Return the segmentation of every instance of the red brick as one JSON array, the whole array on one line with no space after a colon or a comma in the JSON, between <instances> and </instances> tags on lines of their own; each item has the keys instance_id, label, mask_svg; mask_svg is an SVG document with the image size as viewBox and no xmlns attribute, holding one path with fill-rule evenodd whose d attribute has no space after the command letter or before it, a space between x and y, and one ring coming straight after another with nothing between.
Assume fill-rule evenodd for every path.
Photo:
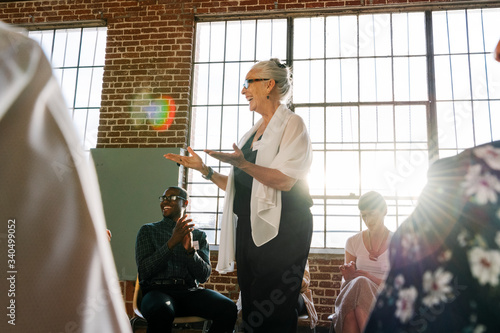
<instances>
[{"instance_id":1,"label":"red brick","mask_svg":"<svg viewBox=\"0 0 500 333\"><path fill-rule=\"evenodd\" d=\"M318 265L319 272L339 272L339 270L338 266L328 265L329 266L321 265L319 267Z\"/></svg>"},{"instance_id":2,"label":"red brick","mask_svg":"<svg viewBox=\"0 0 500 333\"><path fill-rule=\"evenodd\" d=\"M127 143L128 141L128 139L126 138L112 138L111 141L111 143Z\"/></svg>"}]
</instances>

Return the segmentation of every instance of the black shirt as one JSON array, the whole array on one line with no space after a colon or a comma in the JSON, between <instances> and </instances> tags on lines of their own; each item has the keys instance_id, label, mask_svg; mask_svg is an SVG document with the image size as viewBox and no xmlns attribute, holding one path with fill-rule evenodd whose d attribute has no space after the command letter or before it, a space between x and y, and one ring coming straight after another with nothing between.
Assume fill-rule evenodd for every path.
<instances>
[{"instance_id":1,"label":"black shirt","mask_svg":"<svg viewBox=\"0 0 500 333\"><path fill-rule=\"evenodd\" d=\"M308 212L313 203L309 193L308 183L304 180L298 180L290 191L282 191L282 218L286 215L294 215L304 211L305 210ZM233 212L239 216L250 216L250 207L253 178L245 172L235 167L234 170L235 194L233 206ZM255 132L241 149L246 160L255 164L258 150L253 150L251 146L255 135Z\"/></svg>"}]
</instances>

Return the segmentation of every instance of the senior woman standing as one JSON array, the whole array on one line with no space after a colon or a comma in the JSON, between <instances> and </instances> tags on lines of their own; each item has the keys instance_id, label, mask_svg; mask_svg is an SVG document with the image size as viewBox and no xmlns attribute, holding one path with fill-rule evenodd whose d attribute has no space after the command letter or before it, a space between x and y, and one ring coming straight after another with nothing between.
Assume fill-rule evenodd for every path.
<instances>
[{"instance_id":1,"label":"senior woman standing","mask_svg":"<svg viewBox=\"0 0 500 333\"><path fill-rule=\"evenodd\" d=\"M242 299L243 326L246 332L295 332L297 323L296 305L312 236L312 216L310 210L312 203L306 179L312 160L312 150L309 136L302 119L285 106L291 93L290 69L275 59L256 63L248 73L241 92L249 103L250 111L257 112L262 118L243 136L238 145L233 144L233 153L227 153L205 150L208 155L233 166L228 176L215 172L204 164L199 156L189 147L190 156L167 154L166 158L202 173L203 177L212 181L220 188L226 191L217 271L231 272L235 258L238 265L237 273Z\"/></svg>"}]
</instances>

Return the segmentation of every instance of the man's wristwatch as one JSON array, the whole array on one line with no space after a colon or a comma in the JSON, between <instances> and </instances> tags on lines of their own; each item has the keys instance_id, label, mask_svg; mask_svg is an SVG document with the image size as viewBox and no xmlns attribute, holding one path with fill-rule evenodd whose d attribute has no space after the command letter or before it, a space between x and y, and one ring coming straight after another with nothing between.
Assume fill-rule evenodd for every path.
<instances>
[{"instance_id":1,"label":"man's wristwatch","mask_svg":"<svg viewBox=\"0 0 500 333\"><path fill-rule=\"evenodd\" d=\"M206 176L202 174L202 177L207 180L211 180L212 177L214 173L214 169L213 171L212 167L209 166L208 169L209 171L207 175Z\"/></svg>"}]
</instances>

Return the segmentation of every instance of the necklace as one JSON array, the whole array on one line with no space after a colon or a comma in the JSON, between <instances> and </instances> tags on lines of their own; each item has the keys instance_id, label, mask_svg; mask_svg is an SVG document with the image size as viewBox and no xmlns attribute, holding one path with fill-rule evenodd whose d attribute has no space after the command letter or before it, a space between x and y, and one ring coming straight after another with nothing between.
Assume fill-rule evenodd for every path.
<instances>
[{"instance_id":1,"label":"necklace","mask_svg":"<svg viewBox=\"0 0 500 333\"><path fill-rule=\"evenodd\" d=\"M370 230L368 228L368 235L369 245L370 249L368 250L369 254L369 259L373 261L377 261L381 253L380 252L381 249L385 243L389 233L387 229L386 230L385 235L382 242L380 243L378 248L377 251L373 251L372 245L371 238Z\"/></svg>"}]
</instances>

